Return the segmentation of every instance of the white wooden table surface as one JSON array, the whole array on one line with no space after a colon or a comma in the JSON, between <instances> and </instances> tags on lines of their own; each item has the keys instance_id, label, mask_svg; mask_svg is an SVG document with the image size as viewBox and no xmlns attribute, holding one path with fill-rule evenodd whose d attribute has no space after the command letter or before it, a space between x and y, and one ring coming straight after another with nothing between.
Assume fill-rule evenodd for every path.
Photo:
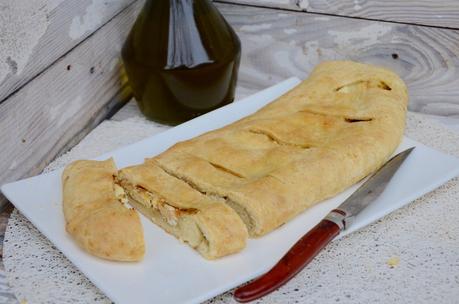
<instances>
[{"instance_id":1,"label":"white wooden table surface","mask_svg":"<svg viewBox=\"0 0 459 304\"><path fill-rule=\"evenodd\" d=\"M130 92L122 75L119 55L120 47L145 0L0 0L0 184L39 173L50 161L76 144L92 129L105 119L122 120L140 114L134 102L130 102ZM304 78L317 62L333 59L350 59L387 66L398 72L408 84L411 98L410 110L429 114L453 128L459 129L459 1L399 0L221 0L217 6L237 32L242 42L242 58L237 92L237 96L245 96L292 76ZM16 302L5 281L4 276L0 268L0 303ZM11 208L0 194L0 205L7 206L0 217L0 231L3 232Z\"/></svg>"}]
</instances>

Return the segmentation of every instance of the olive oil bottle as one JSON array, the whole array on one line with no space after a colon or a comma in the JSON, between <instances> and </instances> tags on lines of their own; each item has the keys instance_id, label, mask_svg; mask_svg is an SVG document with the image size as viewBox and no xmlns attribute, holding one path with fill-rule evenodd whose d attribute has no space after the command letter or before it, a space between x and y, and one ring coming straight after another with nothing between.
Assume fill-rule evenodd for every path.
<instances>
[{"instance_id":1,"label":"olive oil bottle","mask_svg":"<svg viewBox=\"0 0 459 304\"><path fill-rule=\"evenodd\" d=\"M175 125L227 104L233 101L240 59L240 42L236 34L210 0L147 0L122 49L122 58L131 88L141 110L146 117L158 122Z\"/></svg>"}]
</instances>

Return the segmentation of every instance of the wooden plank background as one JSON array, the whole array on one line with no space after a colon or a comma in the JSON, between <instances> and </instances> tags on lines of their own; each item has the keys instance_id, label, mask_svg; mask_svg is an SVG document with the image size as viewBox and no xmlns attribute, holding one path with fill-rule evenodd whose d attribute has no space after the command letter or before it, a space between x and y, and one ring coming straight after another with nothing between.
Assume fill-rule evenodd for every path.
<instances>
[{"instance_id":1,"label":"wooden plank background","mask_svg":"<svg viewBox=\"0 0 459 304\"><path fill-rule=\"evenodd\" d=\"M41 39L23 74L9 77L2 85L0 93L9 92L29 79L33 79L0 104L0 139L2 143L2 152L0 156L0 184L38 173L57 155L67 150L102 120L122 105L130 97L124 81L120 76L119 50L144 1L115 0L114 9L106 12L101 20L109 20L100 30L89 36L103 21L97 23L82 35L89 38L67 39L70 16L80 16L94 2L84 2L87 7L81 6L74 0L65 0L50 14L51 22L47 32ZM459 30L374 21L304 12L219 3L218 7L240 36L243 49L237 96L244 96L292 76L305 78L314 65L324 60L341 59L350 59L387 66L398 72L407 81L411 96L410 110L459 118ZM60 25L65 33L61 33L53 39L51 35L52 24ZM283 2L289 9L290 1L261 1L267 6ZM68 9L74 4L80 9L78 13L59 11ZM58 51L54 49L62 39L63 46ZM135 103L131 103L129 109L136 111ZM130 117L121 113L116 119Z\"/></svg>"},{"instance_id":2,"label":"wooden plank background","mask_svg":"<svg viewBox=\"0 0 459 304\"><path fill-rule=\"evenodd\" d=\"M219 2L277 8L324 14L362 18L424 25L459 29L459 1L455 0L443 0L441 1L433 0L349 0L216 0Z\"/></svg>"},{"instance_id":3,"label":"wooden plank background","mask_svg":"<svg viewBox=\"0 0 459 304\"><path fill-rule=\"evenodd\" d=\"M47 164L59 154L76 144L92 129L107 117L115 112L131 97L126 85L126 80L122 77L119 51L143 3L138 1L123 11L82 43L78 45L68 54L60 58L51 66L6 100L0 106L0 135L2 151L0 155L0 184L40 173Z\"/></svg>"},{"instance_id":4,"label":"wooden plank background","mask_svg":"<svg viewBox=\"0 0 459 304\"><path fill-rule=\"evenodd\" d=\"M114 16L127 7L127 6L135 0L65 0L59 4L49 12L46 19L48 24L45 32L38 42L26 65L20 74L10 73L4 81L0 81L0 103L12 93L21 87L77 45L83 41L90 35ZM72 23L77 22L80 24L80 28L72 31Z\"/></svg>"},{"instance_id":5,"label":"wooden plank background","mask_svg":"<svg viewBox=\"0 0 459 304\"><path fill-rule=\"evenodd\" d=\"M382 65L395 70L408 83L411 99L410 110L439 115L459 116L459 31L455 30L363 20L331 16L321 16L299 12L280 12L276 10L228 5L223 4L218 6L228 20L236 29L242 41L243 52L240 75L242 87L257 89L268 86L293 75L304 78L316 63L324 60L341 59L348 59Z\"/></svg>"}]
</instances>

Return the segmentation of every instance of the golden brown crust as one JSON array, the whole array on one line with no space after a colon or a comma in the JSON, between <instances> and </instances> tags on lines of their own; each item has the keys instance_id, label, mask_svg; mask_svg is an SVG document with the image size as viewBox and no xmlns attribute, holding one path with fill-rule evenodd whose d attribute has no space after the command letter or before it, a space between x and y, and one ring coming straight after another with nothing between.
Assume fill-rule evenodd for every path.
<instances>
[{"instance_id":1,"label":"golden brown crust","mask_svg":"<svg viewBox=\"0 0 459 304\"><path fill-rule=\"evenodd\" d=\"M177 177L190 183L203 192L221 197L240 214L246 223L252 236L261 236L273 230L309 207L344 190L381 166L393 152L400 142L403 134L408 97L406 88L402 80L392 72L378 67L346 61L324 62L316 67L308 79L294 89L252 115L228 126L175 145L165 152L147 161L155 164Z\"/></svg>"},{"instance_id":2,"label":"golden brown crust","mask_svg":"<svg viewBox=\"0 0 459 304\"><path fill-rule=\"evenodd\" d=\"M145 252L142 227L138 213L134 209L126 208L115 195L114 177L117 172L113 159L103 161L91 161L83 160L74 162L67 166L62 174L63 190L63 207L66 224L66 229L69 233L81 247L93 255L110 260L125 261L137 261L142 259Z\"/></svg>"}]
</instances>

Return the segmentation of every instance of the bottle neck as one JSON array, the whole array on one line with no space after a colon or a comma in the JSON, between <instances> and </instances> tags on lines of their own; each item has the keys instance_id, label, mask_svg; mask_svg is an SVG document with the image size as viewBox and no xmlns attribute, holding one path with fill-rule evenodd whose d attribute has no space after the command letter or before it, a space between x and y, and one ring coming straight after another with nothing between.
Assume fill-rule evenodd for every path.
<instances>
[{"instance_id":1,"label":"bottle neck","mask_svg":"<svg viewBox=\"0 0 459 304\"><path fill-rule=\"evenodd\" d=\"M166 68L171 69L183 66L188 68L192 68L198 65L212 62L203 44L198 26L196 22L197 15L195 13L196 6L202 3L198 2L208 2L208 0L170 0L169 13L168 53Z\"/></svg>"}]
</instances>

